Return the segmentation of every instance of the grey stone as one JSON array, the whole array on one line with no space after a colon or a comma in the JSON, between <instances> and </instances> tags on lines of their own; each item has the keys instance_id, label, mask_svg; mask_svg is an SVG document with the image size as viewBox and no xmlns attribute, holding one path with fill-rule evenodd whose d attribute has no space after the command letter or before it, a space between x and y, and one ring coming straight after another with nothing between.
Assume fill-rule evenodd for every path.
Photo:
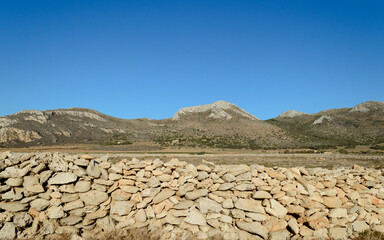
<instances>
[{"instance_id":1,"label":"grey stone","mask_svg":"<svg viewBox=\"0 0 384 240\"><path fill-rule=\"evenodd\" d=\"M256 191L253 195L252 197L255 199L268 199L272 198L271 194L265 191Z\"/></svg>"},{"instance_id":2,"label":"grey stone","mask_svg":"<svg viewBox=\"0 0 384 240\"><path fill-rule=\"evenodd\" d=\"M82 217L78 216L68 216L68 217L60 219L60 224L64 226L71 226L76 224L82 221L83 219Z\"/></svg>"},{"instance_id":3,"label":"grey stone","mask_svg":"<svg viewBox=\"0 0 384 240\"><path fill-rule=\"evenodd\" d=\"M329 235L331 239L338 240L344 240L348 239L348 233L346 228L338 227L334 227L329 230Z\"/></svg>"},{"instance_id":4,"label":"grey stone","mask_svg":"<svg viewBox=\"0 0 384 240\"><path fill-rule=\"evenodd\" d=\"M201 213L206 214L209 212L218 213L222 210L222 206L218 203L208 198L201 198L197 200L197 205Z\"/></svg>"},{"instance_id":5,"label":"grey stone","mask_svg":"<svg viewBox=\"0 0 384 240\"><path fill-rule=\"evenodd\" d=\"M116 200L112 201L111 206L110 213L112 214L116 214L122 216L127 215L130 213L132 206L133 208L133 203L132 203L128 201L114 201Z\"/></svg>"},{"instance_id":6,"label":"grey stone","mask_svg":"<svg viewBox=\"0 0 384 240\"><path fill-rule=\"evenodd\" d=\"M265 213L264 209L261 204L261 202L253 199L239 199L235 204L235 208L251 212L261 213Z\"/></svg>"},{"instance_id":7,"label":"grey stone","mask_svg":"<svg viewBox=\"0 0 384 240\"><path fill-rule=\"evenodd\" d=\"M191 209L187 216L184 220L185 222L190 224L203 226L206 225L206 220L203 214L201 214L198 210L194 209Z\"/></svg>"},{"instance_id":8,"label":"grey stone","mask_svg":"<svg viewBox=\"0 0 384 240\"><path fill-rule=\"evenodd\" d=\"M108 195L107 193L95 190L91 190L91 191L84 193L80 193L79 195L81 200L85 203L91 205L98 205L103 202L104 202L108 199Z\"/></svg>"},{"instance_id":9,"label":"grey stone","mask_svg":"<svg viewBox=\"0 0 384 240\"><path fill-rule=\"evenodd\" d=\"M48 201L44 199L38 198L40 199L36 199L31 202L30 203L31 207L37 210L38 211L42 211L46 209L50 204L49 201Z\"/></svg>"},{"instance_id":10,"label":"grey stone","mask_svg":"<svg viewBox=\"0 0 384 240\"><path fill-rule=\"evenodd\" d=\"M48 208L47 212L47 216L51 219L56 219L64 217L64 213L63 208L62 206L52 206Z\"/></svg>"},{"instance_id":11,"label":"grey stone","mask_svg":"<svg viewBox=\"0 0 384 240\"><path fill-rule=\"evenodd\" d=\"M183 201L173 206L173 208L179 210L188 209L195 204L193 203L195 202L188 200L184 200L186 201Z\"/></svg>"},{"instance_id":12,"label":"grey stone","mask_svg":"<svg viewBox=\"0 0 384 240\"><path fill-rule=\"evenodd\" d=\"M18 212L26 210L28 206L28 204L22 204L18 202L10 202L4 203L0 203L0 208L5 210L7 211L14 212Z\"/></svg>"},{"instance_id":13,"label":"grey stone","mask_svg":"<svg viewBox=\"0 0 384 240\"><path fill-rule=\"evenodd\" d=\"M32 217L26 212L19 212L15 214L13 221L14 224L19 227L24 227L31 223L32 223Z\"/></svg>"},{"instance_id":14,"label":"grey stone","mask_svg":"<svg viewBox=\"0 0 384 240\"><path fill-rule=\"evenodd\" d=\"M52 185L59 184L65 184L75 182L77 179L77 175L73 173L69 172L59 172L51 178L49 179L48 184Z\"/></svg>"},{"instance_id":15,"label":"grey stone","mask_svg":"<svg viewBox=\"0 0 384 240\"><path fill-rule=\"evenodd\" d=\"M250 233L255 234L262 237L263 239L267 239L268 237L268 229L264 226L260 224L262 223L256 222L252 222L236 221L236 225L241 229Z\"/></svg>"},{"instance_id":16,"label":"grey stone","mask_svg":"<svg viewBox=\"0 0 384 240\"><path fill-rule=\"evenodd\" d=\"M156 204L165 200L166 199L167 199L175 194L175 191L170 189L164 189L155 196L152 201L155 205Z\"/></svg>"},{"instance_id":17,"label":"grey stone","mask_svg":"<svg viewBox=\"0 0 384 240\"><path fill-rule=\"evenodd\" d=\"M1 229L0 232L1 239L6 240L12 240L16 238L16 228L14 224L10 222L6 222Z\"/></svg>"},{"instance_id":18,"label":"grey stone","mask_svg":"<svg viewBox=\"0 0 384 240\"><path fill-rule=\"evenodd\" d=\"M188 200L193 200L198 199L198 198L207 196L208 192L208 190L206 189L199 189L191 192L187 192L185 195L185 198Z\"/></svg>"},{"instance_id":19,"label":"grey stone","mask_svg":"<svg viewBox=\"0 0 384 240\"><path fill-rule=\"evenodd\" d=\"M91 183L88 181L78 181L75 185L75 191L78 192L86 192L90 190L91 188Z\"/></svg>"},{"instance_id":20,"label":"grey stone","mask_svg":"<svg viewBox=\"0 0 384 240\"><path fill-rule=\"evenodd\" d=\"M21 178L9 178L5 181L5 185L6 184L9 186L15 187L20 186L22 185L24 180Z\"/></svg>"},{"instance_id":21,"label":"grey stone","mask_svg":"<svg viewBox=\"0 0 384 240\"><path fill-rule=\"evenodd\" d=\"M369 229L369 225L364 221L356 221L352 223L352 227L353 231L358 232L362 232Z\"/></svg>"},{"instance_id":22,"label":"grey stone","mask_svg":"<svg viewBox=\"0 0 384 240\"><path fill-rule=\"evenodd\" d=\"M90 176L95 177L93 178L98 178L100 176L101 172L99 167L95 162L94 160L91 160L86 170L87 174Z\"/></svg>"}]
</instances>

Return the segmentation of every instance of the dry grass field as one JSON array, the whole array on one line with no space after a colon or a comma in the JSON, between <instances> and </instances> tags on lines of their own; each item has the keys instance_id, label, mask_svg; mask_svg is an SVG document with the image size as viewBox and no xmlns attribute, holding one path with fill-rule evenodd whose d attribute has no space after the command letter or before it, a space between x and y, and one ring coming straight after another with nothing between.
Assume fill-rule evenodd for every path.
<instances>
[{"instance_id":1,"label":"dry grass field","mask_svg":"<svg viewBox=\"0 0 384 240\"><path fill-rule=\"evenodd\" d=\"M142 160L158 158L165 161L175 158L195 164L200 164L202 160L210 161L216 164L257 164L272 167L278 166L283 167L297 167L301 166L313 168L320 167L329 169L343 167L351 167L355 164L365 167L380 168L384 168L384 151L373 151L367 146L357 146L352 149L327 149L319 151L308 149L273 149L269 150L227 149L203 148L160 148L155 145L143 143L130 146L102 146L94 144L80 145L40 146L25 148L7 148L0 149L0 151L23 152L58 152L74 154L90 154L95 156L108 155L113 162L117 162L123 159L127 159L136 158Z\"/></svg>"}]
</instances>

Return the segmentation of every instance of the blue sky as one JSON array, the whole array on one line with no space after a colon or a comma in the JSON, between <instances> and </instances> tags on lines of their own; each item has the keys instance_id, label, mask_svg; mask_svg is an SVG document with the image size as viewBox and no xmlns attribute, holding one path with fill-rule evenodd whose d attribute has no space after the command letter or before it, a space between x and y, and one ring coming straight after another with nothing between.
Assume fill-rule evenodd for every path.
<instances>
[{"instance_id":1,"label":"blue sky","mask_svg":"<svg viewBox=\"0 0 384 240\"><path fill-rule=\"evenodd\" d=\"M292 109L310 113L332 108L350 107L368 100L384 101L384 1L330 1L326 0L300 1L241 1L214 0L194 1L109 1L89 0L25 1L1 0L0 5L0 72L1 96L0 115L12 114L24 109L50 109L76 107L92 108L106 114L122 118L137 118L144 117L159 119L171 117L179 108L225 100L235 104L261 119L272 118L287 110Z\"/></svg>"}]
</instances>

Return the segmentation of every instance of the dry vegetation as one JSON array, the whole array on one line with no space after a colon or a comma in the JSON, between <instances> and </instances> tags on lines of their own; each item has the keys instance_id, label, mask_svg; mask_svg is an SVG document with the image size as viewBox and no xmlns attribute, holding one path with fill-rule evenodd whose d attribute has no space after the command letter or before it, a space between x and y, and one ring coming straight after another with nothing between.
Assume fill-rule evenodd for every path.
<instances>
[{"instance_id":1,"label":"dry vegetation","mask_svg":"<svg viewBox=\"0 0 384 240\"><path fill-rule=\"evenodd\" d=\"M140 229L115 230L114 231L103 233L98 235L94 235L89 237L84 238L84 240L159 240L162 238L161 237L155 234L149 232L147 228L142 228ZM65 235L52 235L47 238L47 240L73 240L72 236L68 234L63 234ZM215 237L210 238L206 240L224 240L222 239L224 238L215 236ZM191 237L184 240L194 240L197 238L194 236ZM33 240L31 239L23 239L26 240Z\"/></svg>"},{"instance_id":2,"label":"dry vegetation","mask_svg":"<svg viewBox=\"0 0 384 240\"><path fill-rule=\"evenodd\" d=\"M160 240L160 237L150 233L145 227L140 229L117 230L90 237L85 238L84 240ZM384 240L384 233L380 233L375 231L365 231L361 233L360 232L359 236L351 240ZM47 238L49 240L73 240L70 235L67 234L63 235L53 235ZM224 238L218 237L214 237L207 240L221 240ZM186 240L192 240L196 239L196 237L191 237ZM33 240L31 239L23 239L26 240Z\"/></svg>"}]
</instances>

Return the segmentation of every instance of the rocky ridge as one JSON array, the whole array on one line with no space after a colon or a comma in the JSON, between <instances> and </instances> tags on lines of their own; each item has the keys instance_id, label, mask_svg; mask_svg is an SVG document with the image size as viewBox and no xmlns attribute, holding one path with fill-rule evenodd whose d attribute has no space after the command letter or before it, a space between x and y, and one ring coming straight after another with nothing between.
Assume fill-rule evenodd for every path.
<instances>
[{"instance_id":1,"label":"rocky ridge","mask_svg":"<svg viewBox=\"0 0 384 240\"><path fill-rule=\"evenodd\" d=\"M278 117L282 118L280 117L288 118L292 118L304 115L308 115L307 114L299 111L293 110L289 110L285 112L284 112L278 116Z\"/></svg>"},{"instance_id":2,"label":"rocky ridge","mask_svg":"<svg viewBox=\"0 0 384 240\"><path fill-rule=\"evenodd\" d=\"M352 112L360 112L365 113L369 112L374 111L384 112L384 102L371 101L367 101L367 102L362 103L355 106L349 111Z\"/></svg>"},{"instance_id":3,"label":"rocky ridge","mask_svg":"<svg viewBox=\"0 0 384 240\"><path fill-rule=\"evenodd\" d=\"M112 165L107 156L97 158L87 155L66 155L55 153L28 153L22 154L3 152L0 156L0 235L2 239L37 238L66 233L77 239L116 229L147 227L151 232L161 234L161 239L185 239L193 235L198 239L206 239L211 236L220 235L225 239L274 239L349 239L359 232L369 229L384 232L384 170L367 169L357 166L352 169L339 169L329 170L317 168L313 169L299 168L269 168L258 165L217 165L205 161L200 165L196 166L174 159L166 163L159 159L143 161L137 159L125 160Z\"/></svg>"},{"instance_id":4,"label":"rocky ridge","mask_svg":"<svg viewBox=\"0 0 384 240\"><path fill-rule=\"evenodd\" d=\"M235 105L225 101L218 101L213 103L209 104L183 108L176 112L172 119L175 120L179 120L185 115L190 114L207 112L209 113L208 118L215 119L224 119L228 120L233 118L233 117L228 110L232 111L242 117L247 118L253 120L257 120L259 119L249 113L240 108Z\"/></svg>"}]
</instances>

